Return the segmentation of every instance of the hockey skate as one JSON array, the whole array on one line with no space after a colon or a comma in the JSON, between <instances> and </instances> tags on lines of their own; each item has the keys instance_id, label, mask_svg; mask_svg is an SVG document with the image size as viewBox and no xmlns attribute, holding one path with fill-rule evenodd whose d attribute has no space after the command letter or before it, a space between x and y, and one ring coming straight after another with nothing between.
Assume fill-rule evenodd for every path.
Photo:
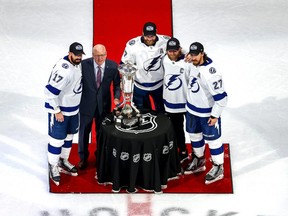
<instances>
[{"instance_id":1,"label":"hockey skate","mask_svg":"<svg viewBox=\"0 0 288 216\"><path fill-rule=\"evenodd\" d=\"M207 170L206 169L205 163L205 159L206 158L202 157L201 158L197 157L193 152L192 157L192 162L188 164L188 166L184 171L184 173L185 175L189 174L193 174Z\"/></svg>"},{"instance_id":2,"label":"hockey skate","mask_svg":"<svg viewBox=\"0 0 288 216\"><path fill-rule=\"evenodd\" d=\"M60 159L58 163L59 169L59 171L62 173L73 176L77 176L78 175L78 171L76 167L77 166L72 165L68 160L61 158Z\"/></svg>"},{"instance_id":3,"label":"hockey skate","mask_svg":"<svg viewBox=\"0 0 288 216\"><path fill-rule=\"evenodd\" d=\"M179 154L179 159L180 163L182 163L190 158L189 157L187 150L183 151L180 151Z\"/></svg>"},{"instance_id":4,"label":"hockey skate","mask_svg":"<svg viewBox=\"0 0 288 216\"><path fill-rule=\"evenodd\" d=\"M213 164L212 168L211 169L206 175L205 180L205 184L210 184L219 180L223 179L224 177L224 169L223 165L224 164L220 165Z\"/></svg>"},{"instance_id":5,"label":"hockey skate","mask_svg":"<svg viewBox=\"0 0 288 216\"><path fill-rule=\"evenodd\" d=\"M60 180L60 176L59 169L58 165L54 165L48 164L49 168L49 176L52 181L58 186L59 186Z\"/></svg>"}]
</instances>

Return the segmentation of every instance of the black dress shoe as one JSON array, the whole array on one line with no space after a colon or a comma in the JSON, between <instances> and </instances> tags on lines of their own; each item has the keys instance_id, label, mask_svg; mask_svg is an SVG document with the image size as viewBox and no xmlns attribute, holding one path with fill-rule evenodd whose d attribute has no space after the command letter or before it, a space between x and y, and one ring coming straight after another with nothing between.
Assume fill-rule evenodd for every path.
<instances>
[{"instance_id":1,"label":"black dress shoe","mask_svg":"<svg viewBox=\"0 0 288 216\"><path fill-rule=\"evenodd\" d=\"M78 164L79 169L82 170L86 169L88 165L88 164L87 160L81 160Z\"/></svg>"}]
</instances>

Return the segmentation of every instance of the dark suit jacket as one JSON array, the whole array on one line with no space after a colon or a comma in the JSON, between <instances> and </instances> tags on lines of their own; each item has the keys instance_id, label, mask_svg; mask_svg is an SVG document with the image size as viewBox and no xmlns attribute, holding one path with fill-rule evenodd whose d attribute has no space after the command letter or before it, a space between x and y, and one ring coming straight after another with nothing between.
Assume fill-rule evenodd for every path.
<instances>
[{"instance_id":1,"label":"dark suit jacket","mask_svg":"<svg viewBox=\"0 0 288 216\"><path fill-rule=\"evenodd\" d=\"M82 71L83 87L82 96L80 104L80 113L91 116L91 117L95 115L96 107L99 114L103 116L111 112L111 97L110 86L112 82L113 84L114 98L120 98L120 77L117 63L111 60L106 59L105 64L104 75L99 89L96 88L96 81L93 63L94 59L93 58L89 58L82 61Z\"/></svg>"}]
</instances>

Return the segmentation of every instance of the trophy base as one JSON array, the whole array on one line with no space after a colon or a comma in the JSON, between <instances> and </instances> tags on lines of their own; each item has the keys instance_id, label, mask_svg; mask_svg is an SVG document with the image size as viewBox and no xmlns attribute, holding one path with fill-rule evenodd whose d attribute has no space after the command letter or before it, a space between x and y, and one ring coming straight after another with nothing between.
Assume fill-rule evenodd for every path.
<instances>
[{"instance_id":1,"label":"trophy base","mask_svg":"<svg viewBox=\"0 0 288 216\"><path fill-rule=\"evenodd\" d=\"M114 119L116 126L118 126L125 129L134 127L138 127L141 126L143 121L142 116L140 113L134 113L130 116L129 117L125 115L117 113L114 113Z\"/></svg>"}]
</instances>

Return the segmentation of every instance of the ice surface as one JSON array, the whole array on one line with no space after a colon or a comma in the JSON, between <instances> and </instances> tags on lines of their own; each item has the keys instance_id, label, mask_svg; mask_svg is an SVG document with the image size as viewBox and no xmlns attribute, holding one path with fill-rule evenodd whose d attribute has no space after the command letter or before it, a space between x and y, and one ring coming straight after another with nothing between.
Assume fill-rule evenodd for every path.
<instances>
[{"instance_id":1,"label":"ice surface","mask_svg":"<svg viewBox=\"0 0 288 216\"><path fill-rule=\"evenodd\" d=\"M251 1L237 0L204 1L198 0L173 0L173 14L174 34L180 41L183 47L187 49L192 42L199 41L204 44L206 52L217 62L222 71L229 98L229 104L222 117L223 125L223 142L230 143L234 189L234 194L189 194L177 195L169 194L156 195L98 194L52 194L48 192L47 161L47 125L46 113L43 107L43 89L53 65L59 58L67 53L67 48L71 42L78 41L82 43L88 58L92 45L92 0L75 1L77 0L50 1L40 0L2 0L0 8L0 48L1 54L0 63L1 67L0 106L0 215L27 215L31 216L66 215L134 215L127 210L140 205L147 209L147 202L153 215L185 215L209 216L232 215L255 216L281 216L288 215L288 158L287 136L288 122L287 112L288 102L288 92L287 88L288 78L288 2L283 0L272 1L264 0L255 0Z\"/></svg>"}]
</instances>

